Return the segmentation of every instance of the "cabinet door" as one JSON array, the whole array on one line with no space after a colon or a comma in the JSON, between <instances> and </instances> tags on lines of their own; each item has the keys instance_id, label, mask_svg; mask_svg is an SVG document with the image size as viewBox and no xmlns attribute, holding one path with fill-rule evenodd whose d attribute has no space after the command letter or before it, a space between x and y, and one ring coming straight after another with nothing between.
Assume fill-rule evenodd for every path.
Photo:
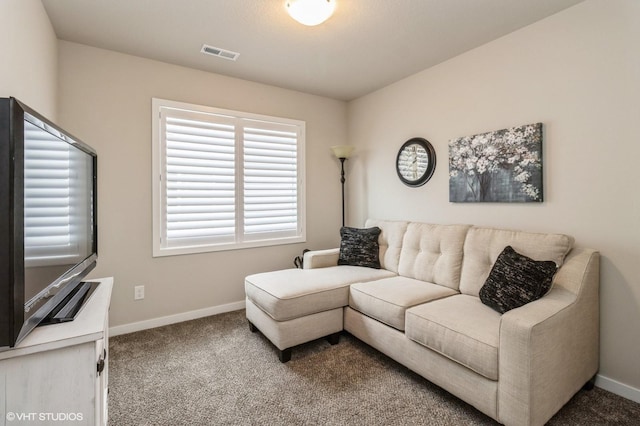
<instances>
[{"instance_id":1,"label":"cabinet door","mask_svg":"<svg viewBox=\"0 0 640 426\"><path fill-rule=\"evenodd\" d=\"M95 354L96 358L96 364L98 368L96 372L95 389L96 400L95 401L95 425L106 425L107 421L108 401L107 402L108 392L108 357L105 339L96 340L96 350Z\"/></svg>"},{"instance_id":2,"label":"cabinet door","mask_svg":"<svg viewBox=\"0 0 640 426\"><path fill-rule=\"evenodd\" d=\"M60 424L91 425L95 424L95 392L96 372L95 341L81 344L4 360L6 409L5 413L13 413L16 417L42 424Z\"/></svg>"}]
</instances>

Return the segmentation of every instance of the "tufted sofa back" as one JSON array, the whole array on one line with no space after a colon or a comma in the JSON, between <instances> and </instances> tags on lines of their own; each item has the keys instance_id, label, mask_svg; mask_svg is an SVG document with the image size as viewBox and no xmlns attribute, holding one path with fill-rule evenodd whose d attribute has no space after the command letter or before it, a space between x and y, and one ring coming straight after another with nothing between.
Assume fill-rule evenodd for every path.
<instances>
[{"instance_id":1,"label":"tufted sofa back","mask_svg":"<svg viewBox=\"0 0 640 426\"><path fill-rule=\"evenodd\" d=\"M399 263L398 273L403 276L433 283L451 288L455 290L459 289L460 276L463 259L463 246L469 225L443 225L412 222L408 224L403 240Z\"/></svg>"},{"instance_id":2,"label":"tufted sofa back","mask_svg":"<svg viewBox=\"0 0 640 426\"><path fill-rule=\"evenodd\" d=\"M511 245L517 252L536 260L553 260L558 267L562 266L566 255L571 250L574 241L572 237L560 234L534 233L482 227L472 227L468 231L464 245L464 260L461 273L460 284L460 293L477 296L487 278L495 261L506 245Z\"/></svg>"},{"instance_id":3,"label":"tufted sofa back","mask_svg":"<svg viewBox=\"0 0 640 426\"><path fill-rule=\"evenodd\" d=\"M398 265L404 236L407 229L408 222L404 221L393 221L370 219L366 221L365 227L379 227L382 231L379 237L379 256L382 269L386 269L393 272L398 273Z\"/></svg>"},{"instance_id":4,"label":"tufted sofa back","mask_svg":"<svg viewBox=\"0 0 640 426\"><path fill-rule=\"evenodd\" d=\"M536 233L465 225L445 225L414 222L368 219L365 227L378 226L382 231L379 238L381 267L403 276L433 283L457 290L464 294L477 296L498 256L507 245L511 245L517 252L537 260L552 260L560 267L574 243L573 237L561 234Z\"/></svg>"}]
</instances>

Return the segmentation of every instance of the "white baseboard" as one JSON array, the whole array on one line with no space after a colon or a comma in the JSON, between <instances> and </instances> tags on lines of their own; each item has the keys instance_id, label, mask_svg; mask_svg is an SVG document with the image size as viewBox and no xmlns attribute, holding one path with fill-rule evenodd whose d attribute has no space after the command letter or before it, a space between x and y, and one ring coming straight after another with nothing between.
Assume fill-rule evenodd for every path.
<instances>
[{"instance_id":1,"label":"white baseboard","mask_svg":"<svg viewBox=\"0 0 640 426\"><path fill-rule=\"evenodd\" d=\"M635 388L607 377L600 375L596 376L595 386L603 389L618 395L635 402L640 403L640 389Z\"/></svg>"},{"instance_id":2,"label":"white baseboard","mask_svg":"<svg viewBox=\"0 0 640 426\"><path fill-rule=\"evenodd\" d=\"M111 327L109 329L110 336L115 336L158 327L191 320L246 308L245 307L245 300L228 304L215 306L198 310L162 317Z\"/></svg>"}]
</instances>

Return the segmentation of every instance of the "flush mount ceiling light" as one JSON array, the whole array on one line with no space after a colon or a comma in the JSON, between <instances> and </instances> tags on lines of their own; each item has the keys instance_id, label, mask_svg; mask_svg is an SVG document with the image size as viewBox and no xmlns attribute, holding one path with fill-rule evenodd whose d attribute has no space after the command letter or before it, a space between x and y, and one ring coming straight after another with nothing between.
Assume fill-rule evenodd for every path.
<instances>
[{"instance_id":1,"label":"flush mount ceiling light","mask_svg":"<svg viewBox=\"0 0 640 426\"><path fill-rule=\"evenodd\" d=\"M309 26L319 25L328 19L334 12L336 4L336 0L286 0L285 5L287 11L291 17L300 23Z\"/></svg>"}]
</instances>

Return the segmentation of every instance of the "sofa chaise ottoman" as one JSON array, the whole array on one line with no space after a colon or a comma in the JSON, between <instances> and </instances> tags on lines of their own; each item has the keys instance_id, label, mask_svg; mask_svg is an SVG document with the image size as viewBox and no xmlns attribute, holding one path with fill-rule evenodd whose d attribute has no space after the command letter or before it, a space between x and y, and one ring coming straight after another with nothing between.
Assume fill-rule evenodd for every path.
<instances>
[{"instance_id":1,"label":"sofa chaise ottoman","mask_svg":"<svg viewBox=\"0 0 640 426\"><path fill-rule=\"evenodd\" d=\"M369 220L364 227L380 230L375 249L379 262L379 269L354 265L342 265L341 248L305 253L304 268L270 272L248 276L245 281L247 316L252 330L259 330L277 347L281 361L289 361L292 346L327 336L337 344L337 333L344 330L465 401L499 422L510 425L540 425L546 423L585 383L592 383L598 368L599 340L599 254L595 250L573 247L573 239L567 235L533 233L464 225L443 225L412 222ZM553 272L545 274L545 285L539 285L523 272L549 269ZM520 300L523 293L528 304Z\"/></svg>"},{"instance_id":2,"label":"sofa chaise ottoman","mask_svg":"<svg viewBox=\"0 0 640 426\"><path fill-rule=\"evenodd\" d=\"M396 275L392 272L382 269L374 269L346 265L312 269L291 269L262 273L249 276L245 278L246 304L246 314L253 332L258 328L278 349L278 356L283 363L291 360L291 347L323 337L328 337L332 344L337 343L338 335L343 329L343 309L348 303L349 285L359 282L375 280Z\"/></svg>"}]
</instances>

